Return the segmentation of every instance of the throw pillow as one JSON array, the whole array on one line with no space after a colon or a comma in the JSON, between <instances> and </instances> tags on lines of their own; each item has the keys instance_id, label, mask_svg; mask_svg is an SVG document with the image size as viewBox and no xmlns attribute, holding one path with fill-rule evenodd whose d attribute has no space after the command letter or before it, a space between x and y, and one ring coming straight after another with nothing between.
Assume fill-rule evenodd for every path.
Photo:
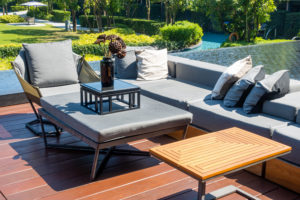
<instances>
[{"instance_id":1,"label":"throw pillow","mask_svg":"<svg viewBox=\"0 0 300 200\"><path fill-rule=\"evenodd\" d=\"M229 90L226 95L224 99L224 106L229 107L242 106L243 103L245 99L257 81L262 81L265 77L265 72L262 65L253 68L244 76L235 83Z\"/></svg>"},{"instance_id":2,"label":"throw pillow","mask_svg":"<svg viewBox=\"0 0 300 200\"><path fill-rule=\"evenodd\" d=\"M16 58L13 62L14 68L19 75L28 82L30 83L28 72L28 69L26 65L26 61L25 50L23 49L21 49L17 57Z\"/></svg>"},{"instance_id":3,"label":"throw pillow","mask_svg":"<svg viewBox=\"0 0 300 200\"><path fill-rule=\"evenodd\" d=\"M145 50L138 54L137 57L138 63L137 61L138 72L138 76L137 80L155 80L164 79L168 77L168 67L167 60L168 62L167 55L167 49L163 49L161 50Z\"/></svg>"},{"instance_id":4,"label":"throw pillow","mask_svg":"<svg viewBox=\"0 0 300 200\"><path fill-rule=\"evenodd\" d=\"M219 78L212 92L212 99L223 99L227 92L234 83L248 72L252 67L252 61L251 56L249 56L245 58L238 61L234 63L225 70Z\"/></svg>"},{"instance_id":5,"label":"throw pillow","mask_svg":"<svg viewBox=\"0 0 300 200\"><path fill-rule=\"evenodd\" d=\"M126 56L122 59L120 59L116 57L115 60L116 73L116 77L122 79L136 79L137 77L137 61L136 55L134 50L130 51L127 51L127 52Z\"/></svg>"},{"instance_id":6,"label":"throw pillow","mask_svg":"<svg viewBox=\"0 0 300 200\"><path fill-rule=\"evenodd\" d=\"M261 109L263 101L272 99L284 96L286 94L289 92L289 87L290 83L289 72L288 70L283 70L276 72L269 76L263 80L258 82L253 88L247 97L243 105L243 110L247 113L252 113L259 112Z\"/></svg>"},{"instance_id":7,"label":"throw pillow","mask_svg":"<svg viewBox=\"0 0 300 200\"><path fill-rule=\"evenodd\" d=\"M27 64L29 72L29 76L32 84L41 88L48 87L53 87L58 86L78 83L78 78L77 69L74 61L72 49L72 40L67 40L65 41L49 43L23 44L26 55Z\"/></svg>"}]
</instances>

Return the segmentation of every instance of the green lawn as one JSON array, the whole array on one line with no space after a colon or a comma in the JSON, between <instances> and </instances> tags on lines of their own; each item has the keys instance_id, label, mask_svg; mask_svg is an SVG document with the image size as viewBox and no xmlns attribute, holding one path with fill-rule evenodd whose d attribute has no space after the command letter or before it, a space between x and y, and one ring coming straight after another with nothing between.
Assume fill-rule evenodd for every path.
<instances>
[{"instance_id":1,"label":"green lawn","mask_svg":"<svg viewBox=\"0 0 300 200\"><path fill-rule=\"evenodd\" d=\"M274 40L266 39L262 39L261 37L257 37L254 41L251 42L241 41L232 42L228 40L222 43L221 47L233 47L244 46L251 45L264 44L273 43L288 42L293 40L281 39L272 39Z\"/></svg>"},{"instance_id":2,"label":"green lawn","mask_svg":"<svg viewBox=\"0 0 300 200\"><path fill-rule=\"evenodd\" d=\"M19 43L28 43L47 42L63 40L68 39L79 39L79 34L77 33L70 32L66 32L62 29L53 27L49 25L47 25L40 27L19 27L0 23L0 45L2 44Z\"/></svg>"}]
</instances>

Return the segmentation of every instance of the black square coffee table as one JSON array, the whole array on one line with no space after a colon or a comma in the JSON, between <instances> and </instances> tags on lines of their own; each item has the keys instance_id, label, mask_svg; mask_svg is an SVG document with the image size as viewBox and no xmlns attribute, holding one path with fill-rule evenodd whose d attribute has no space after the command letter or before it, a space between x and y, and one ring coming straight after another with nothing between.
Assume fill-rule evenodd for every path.
<instances>
[{"instance_id":1,"label":"black square coffee table","mask_svg":"<svg viewBox=\"0 0 300 200\"><path fill-rule=\"evenodd\" d=\"M140 108L140 88L132 84L119 80L114 80L114 85L111 87L102 87L101 82L85 83L81 84L80 95L81 105L101 115L112 113Z\"/></svg>"}]
</instances>

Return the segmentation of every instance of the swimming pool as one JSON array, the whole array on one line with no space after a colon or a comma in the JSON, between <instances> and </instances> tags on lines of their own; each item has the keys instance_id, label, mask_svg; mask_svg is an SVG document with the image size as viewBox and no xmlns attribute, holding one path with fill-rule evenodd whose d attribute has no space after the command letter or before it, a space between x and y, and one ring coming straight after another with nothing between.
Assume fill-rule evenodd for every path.
<instances>
[{"instance_id":1,"label":"swimming pool","mask_svg":"<svg viewBox=\"0 0 300 200\"><path fill-rule=\"evenodd\" d=\"M196 60L228 66L232 64L232 63L251 54L254 65L264 65L265 71L269 74L282 69L286 69L290 70L291 79L292 78L300 80L300 41L294 41L290 42L278 43L258 45L254 45L239 47L221 48L217 49L203 50L199 50L201 49L191 51L172 53L174 55L191 59Z\"/></svg>"},{"instance_id":2,"label":"swimming pool","mask_svg":"<svg viewBox=\"0 0 300 200\"><path fill-rule=\"evenodd\" d=\"M228 35L223 34L211 33L204 33L204 36L202 38L202 43L200 47L190 50L188 51L197 51L202 50L213 49L220 48L221 44L228 38Z\"/></svg>"}]
</instances>

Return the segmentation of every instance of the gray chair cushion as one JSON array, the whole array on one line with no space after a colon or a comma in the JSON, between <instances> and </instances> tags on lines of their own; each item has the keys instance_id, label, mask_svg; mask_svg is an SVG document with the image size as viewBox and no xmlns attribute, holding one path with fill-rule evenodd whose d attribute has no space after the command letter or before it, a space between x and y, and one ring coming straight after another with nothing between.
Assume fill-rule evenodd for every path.
<instances>
[{"instance_id":1,"label":"gray chair cushion","mask_svg":"<svg viewBox=\"0 0 300 200\"><path fill-rule=\"evenodd\" d=\"M78 83L78 76L76 67L74 61L72 50L72 44L71 40L65 40L67 41L49 43L23 44L25 50L31 84L40 87L53 87L58 86Z\"/></svg>"},{"instance_id":2,"label":"gray chair cushion","mask_svg":"<svg viewBox=\"0 0 300 200\"><path fill-rule=\"evenodd\" d=\"M72 84L70 85L60 86L56 87L40 88L40 91L43 97L48 96L52 96L62 94L78 92L79 94L80 90L80 84Z\"/></svg>"},{"instance_id":3,"label":"gray chair cushion","mask_svg":"<svg viewBox=\"0 0 300 200\"><path fill-rule=\"evenodd\" d=\"M241 106L251 89L257 81L261 81L265 77L265 73L262 65L253 68L244 76L235 83L229 90L226 95L224 99L224 105L228 107L230 107Z\"/></svg>"},{"instance_id":4,"label":"gray chair cushion","mask_svg":"<svg viewBox=\"0 0 300 200\"><path fill-rule=\"evenodd\" d=\"M131 50L133 51L127 51L127 52L126 56L122 59L120 59L116 57L115 60L116 77L122 79L136 79L137 77L137 61L135 53L135 51Z\"/></svg>"},{"instance_id":5,"label":"gray chair cushion","mask_svg":"<svg viewBox=\"0 0 300 200\"><path fill-rule=\"evenodd\" d=\"M104 115L99 115L88 109L80 105L80 93L70 93L72 94L67 94L45 97L41 98L41 105L45 110L73 128L94 141L99 143L107 141L153 132L170 128L188 125L192 119L192 114L188 112L145 97L141 95L141 108L128 111L121 112Z\"/></svg>"},{"instance_id":6,"label":"gray chair cushion","mask_svg":"<svg viewBox=\"0 0 300 200\"><path fill-rule=\"evenodd\" d=\"M79 74L81 70L80 59L83 57L73 52L73 57L75 65L77 69L77 74Z\"/></svg>"},{"instance_id":7,"label":"gray chair cushion","mask_svg":"<svg viewBox=\"0 0 300 200\"><path fill-rule=\"evenodd\" d=\"M287 145L292 147L292 152L282 157L284 159L300 166L300 125L296 124L291 124L289 125L284 127L276 128L272 137L272 139L279 142Z\"/></svg>"},{"instance_id":8,"label":"gray chair cushion","mask_svg":"<svg viewBox=\"0 0 300 200\"><path fill-rule=\"evenodd\" d=\"M296 119L296 123L300 124L300 113L298 109L298 113Z\"/></svg>"},{"instance_id":9,"label":"gray chair cushion","mask_svg":"<svg viewBox=\"0 0 300 200\"><path fill-rule=\"evenodd\" d=\"M27 66L26 59L25 50L23 49L21 49L18 55L14 61L13 62L13 63L15 67L15 69L20 76L21 74L21 77L25 80L30 83L29 75Z\"/></svg>"},{"instance_id":10,"label":"gray chair cushion","mask_svg":"<svg viewBox=\"0 0 300 200\"><path fill-rule=\"evenodd\" d=\"M290 79L289 78L289 71L287 70L283 70L276 72L269 76L263 80L258 82L253 88L247 97L245 101L243 106L243 110L247 113L259 112L261 110L262 102L267 99L274 99L283 96L289 92Z\"/></svg>"},{"instance_id":11,"label":"gray chair cushion","mask_svg":"<svg viewBox=\"0 0 300 200\"><path fill-rule=\"evenodd\" d=\"M216 131L232 127L238 127L246 130L251 131L259 135L269 138L271 137L272 130L276 127L285 125L291 121L289 121L264 114L245 114L241 108L229 108L224 106L221 100L210 100L209 97L204 100L201 100L190 104L189 111L193 113L193 124L203 128L210 131Z\"/></svg>"},{"instance_id":12,"label":"gray chair cushion","mask_svg":"<svg viewBox=\"0 0 300 200\"><path fill-rule=\"evenodd\" d=\"M300 100L299 102L300 96L300 92L295 92L293 93L289 93L287 94L283 97L272 100L268 100L264 102L262 109L262 112L271 115L283 118L291 121L295 121L296 116L300 108Z\"/></svg>"},{"instance_id":13,"label":"gray chair cushion","mask_svg":"<svg viewBox=\"0 0 300 200\"><path fill-rule=\"evenodd\" d=\"M204 98L211 93L211 88L207 87L208 86L188 82L186 81L180 81L172 79L168 79L163 81L148 81L148 83L142 83L139 85L142 90L142 94L149 97L154 99L177 107L183 109L187 109L190 102L196 101Z\"/></svg>"}]
</instances>

